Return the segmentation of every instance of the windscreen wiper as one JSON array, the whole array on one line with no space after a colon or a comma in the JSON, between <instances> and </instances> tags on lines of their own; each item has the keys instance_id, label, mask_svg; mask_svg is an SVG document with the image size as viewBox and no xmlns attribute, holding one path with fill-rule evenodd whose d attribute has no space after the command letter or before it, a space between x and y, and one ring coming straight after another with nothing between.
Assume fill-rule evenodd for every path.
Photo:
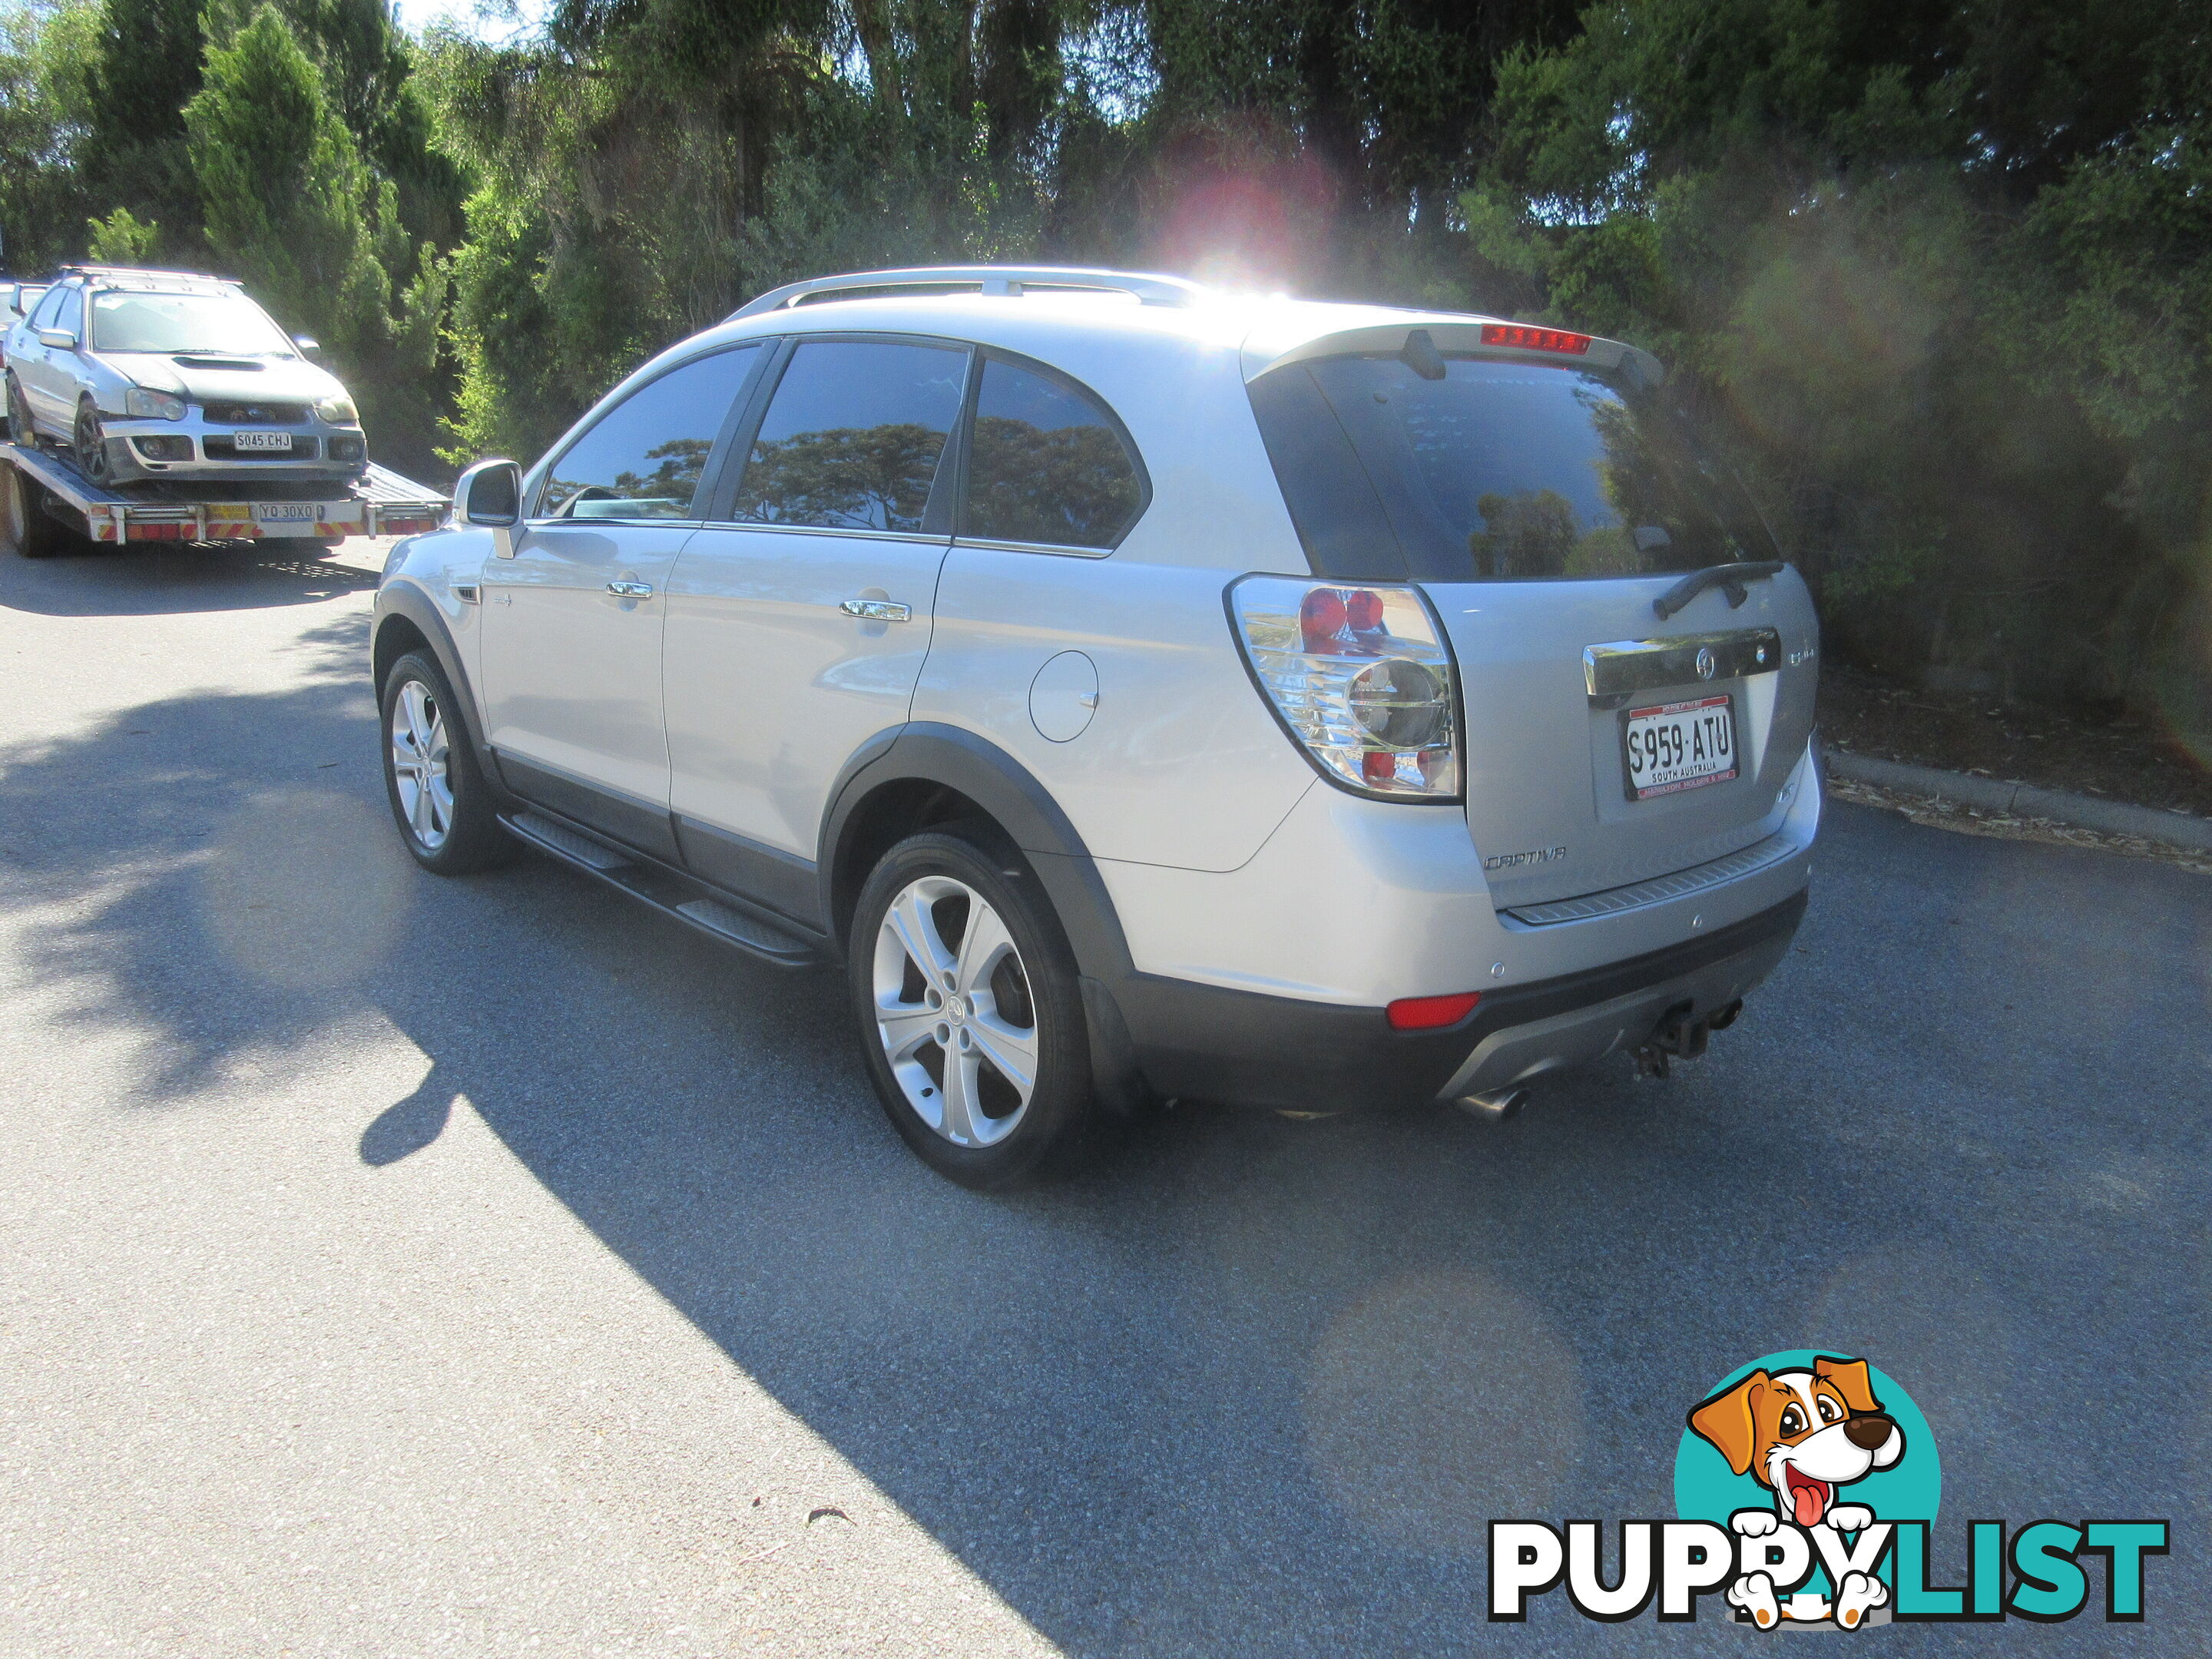
<instances>
[{"instance_id":1,"label":"windscreen wiper","mask_svg":"<svg viewBox=\"0 0 2212 1659\"><path fill-rule=\"evenodd\" d=\"M1746 583L1771 578L1787 567L1782 561L1719 564L1691 573L1653 601L1653 611L1662 620L1668 619L1706 589L1717 586L1724 590L1730 609L1741 608L1747 596Z\"/></svg>"}]
</instances>

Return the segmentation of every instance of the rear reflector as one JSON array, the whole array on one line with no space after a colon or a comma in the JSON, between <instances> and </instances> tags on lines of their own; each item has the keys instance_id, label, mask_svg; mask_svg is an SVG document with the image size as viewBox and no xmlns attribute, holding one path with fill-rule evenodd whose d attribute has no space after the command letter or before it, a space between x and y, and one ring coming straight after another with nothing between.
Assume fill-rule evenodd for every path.
<instances>
[{"instance_id":1,"label":"rear reflector","mask_svg":"<svg viewBox=\"0 0 2212 1659\"><path fill-rule=\"evenodd\" d=\"M1594 337L1562 331L1517 325L1485 324L1480 335L1482 344L1578 356L1586 355Z\"/></svg>"},{"instance_id":2,"label":"rear reflector","mask_svg":"<svg viewBox=\"0 0 2212 1659\"><path fill-rule=\"evenodd\" d=\"M1402 999L1389 1003L1385 1012L1391 1028L1401 1030L1432 1030L1455 1024L1479 1004L1481 994L1477 991L1448 995Z\"/></svg>"}]
</instances>

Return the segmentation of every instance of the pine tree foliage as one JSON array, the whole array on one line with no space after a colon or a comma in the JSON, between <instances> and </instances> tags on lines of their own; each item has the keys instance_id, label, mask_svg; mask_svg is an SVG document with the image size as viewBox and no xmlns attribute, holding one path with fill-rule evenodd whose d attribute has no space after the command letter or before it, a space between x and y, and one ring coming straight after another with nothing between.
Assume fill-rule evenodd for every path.
<instances>
[{"instance_id":1,"label":"pine tree foliage","mask_svg":"<svg viewBox=\"0 0 2212 1659\"><path fill-rule=\"evenodd\" d=\"M405 234L393 181L376 176L295 29L274 7L264 3L226 45L210 45L200 90L183 111L188 148L209 241L275 315L319 340L361 399L369 424L421 425L420 386L434 363L444 273ZM414 285L395 297L394 273L415 273Z\"/></svg>"}]
</instances>

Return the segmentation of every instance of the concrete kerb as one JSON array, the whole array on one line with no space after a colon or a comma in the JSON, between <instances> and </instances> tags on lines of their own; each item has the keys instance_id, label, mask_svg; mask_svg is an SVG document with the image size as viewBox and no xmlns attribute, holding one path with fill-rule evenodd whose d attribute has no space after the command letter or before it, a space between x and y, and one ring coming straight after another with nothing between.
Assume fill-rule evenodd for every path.
<instances>
[{"instance_id":1,"label":"concrete kerb","mask_svg":"<svg viewBox=\"0 0 2212 1659\"><path fill-rule=\"evenodd\" d=\"M1822 760L1829 775L1892 790L1952 800L1981 809L2146 839L2196 851L2212 852L2212 819L2075 793L1885 759L1824 746Z\"/></svg>"}]
</instances>

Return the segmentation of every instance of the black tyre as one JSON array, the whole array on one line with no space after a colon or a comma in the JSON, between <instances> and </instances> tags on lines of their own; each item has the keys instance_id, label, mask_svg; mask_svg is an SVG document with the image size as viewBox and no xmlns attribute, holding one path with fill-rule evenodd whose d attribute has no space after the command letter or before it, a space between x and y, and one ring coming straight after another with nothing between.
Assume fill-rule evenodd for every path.
<instances>
[{"instance_id":1,"label":"black tyre","mask_svg":"<svg viewBox=\"0 0 2212 1659\"><path fill-rule=\"evenodd\" d=\"M443 877L466 874L506 862L514 855L516 845L498 822L491 793L477 760L460 704L436 663L422 653L410 653L392 664L380 692L385 779L393 816L409 850L423 867Z\"/></svg>"},{"instance_id":2,"label":"black tyre","mask_svg":"<svg viewBox=\"0 0 2212 1659\"><path fill-rule=\"evenodd\" d=\"M33 447L37 441L37 432L27 402L15 377L11 374L6 377L6 405L11 442Z\"/></svg>"},{"instance_id":3,"label":"black tyre","mask_svg":"<svg viewBox=\"0 0 2212 1659\"><path fill-rule=\"evenodd\" d=\"M0 466L0 539L11 550L25 558L45 558L64 553L90 550L91 543L70 531L46 510L46 490L13 465Z\"/></svg>"},{"instance_id":4,"label":"black tyre","mask_svg":"<svg viewBox=\"0 0 2212 1659\"><path fill-rule=\"evenodd\" d=\"M104 486L115 483L116 470L111 458L97 408L88 398L81 402L72 431L72 453L78 470L94 483Z\"/></svg>"},{"instance_id":5,"label":"black tyre","mask_svg":"<svg viewBox=\"0 0 2212 1659\"><path fill-rule=\"evenodd\" d=\"M971 1188L1001 1189L1065 1172L1093 1152L1101 1125L1076 966L1061 927L1033 875L1010 848L990 848L988 834L939 831L919 834L893 847L870 876L857 904L849 945L849 983L866 1062L888 1116L911 1148L941 1174Z\"/></svg>"}]
</instances>

